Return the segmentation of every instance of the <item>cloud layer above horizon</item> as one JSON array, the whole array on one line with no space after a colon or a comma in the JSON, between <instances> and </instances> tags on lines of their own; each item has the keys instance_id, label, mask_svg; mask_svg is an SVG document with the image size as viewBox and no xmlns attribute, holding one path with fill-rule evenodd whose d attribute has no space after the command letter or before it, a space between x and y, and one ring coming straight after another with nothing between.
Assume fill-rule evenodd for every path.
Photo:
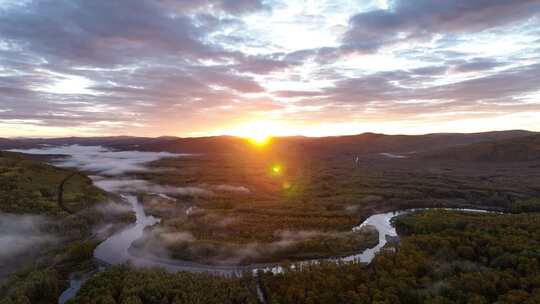
<instances>
[{"instance_id":1,"label":"cloud layer above horizon","mask_svg":"<svg viewBox=\"0 0 540 304\"><path fill-rule=\"evenodd\" d=\"M391 133L465 132L520 128L540 131L540 1L469 0L367 0L363 1L205 0L94 0L0 0L0 136L135 135L168 135L191 136L222 134L240 135L262 129L277 135L316 135L349 134L370 131Z\"/></svg>"}]
</instances>

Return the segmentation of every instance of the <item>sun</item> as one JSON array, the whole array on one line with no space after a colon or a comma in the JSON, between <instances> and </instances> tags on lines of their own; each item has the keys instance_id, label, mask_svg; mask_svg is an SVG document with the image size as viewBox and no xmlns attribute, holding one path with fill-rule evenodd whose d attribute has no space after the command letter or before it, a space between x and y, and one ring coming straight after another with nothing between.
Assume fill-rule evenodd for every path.
<instances>
[{"instance_id":1,"label":"sun","mask_svg":"<svg viewBox=\"0 0 540 304\"><path fill-rule=\"evenodd\" d=\"M274 123L267 121L255 121L253 122L247 123L236 127L228 132L230 134L244 138L248 140L253 145L258 147L262 147L268 145L271 141L274 133L270 133L270 130L274 131L277 127Z\"/></svg>"},{"instance_id":2,"label":"sun","mask_svg":"<svg viewBox=\"0 0 540 304\"><path fill-rule=\"evenodd\" d=\"M257 134L253 135L245 136L249 141L250 142L256 146L257 146L261 147L266 145L270 142L271 138L271 136L270 135L262 134Z\"/></svg>"}]
</instances>

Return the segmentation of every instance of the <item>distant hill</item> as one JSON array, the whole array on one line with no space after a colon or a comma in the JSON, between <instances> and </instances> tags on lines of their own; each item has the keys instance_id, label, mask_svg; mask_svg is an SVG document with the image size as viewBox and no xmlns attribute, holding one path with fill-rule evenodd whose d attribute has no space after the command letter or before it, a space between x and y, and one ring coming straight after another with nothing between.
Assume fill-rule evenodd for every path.
<instances>
[{"instance_id":1,"label":"distant hill","mask_svg":"<svg viewBox=\"0 0 540 304\"><path fill-rule=\"evenodd\" d=\"M236 152L243 151L249 148L247 141L242 138L230 136L214 136L210 137L182 138L166 137L157 138L153 141L149 141L127 147L132 149L144 151L163 151L179 153L215 153Z\"/></svg>"},{"instance_id":2,"label":"distant hill","mask_svg":"<svg viewBox=\"0 0 540 304\"><path fill-rule=\"evenodd\" d=\"M298 136L273 138L271 149L278 151L296 152L325 155L356 155L378 153L394 153L423 152L433 150L439 150L460 145L525 137L534 135L539 133L519 130L503 131L465 134L457 133L441 133L421 135L390 135L371 133L366 133L357 135L324 137L306 137ZM187 138L171 137L171 136L151 138L145 137L115 136L117 137L77 137L42 139L0 139L0 149L27 148L33 148L45 145L99 145L121 150L160 151L183 153L235 153L247 151L252 148L245 139L232 136L222 136Z\"/></svg>"},{"instance_id":3,"label":"distant hill","mask_svg":"<svg viewBox=\"0 0 540 304\"><path fill-rule=\"evenodd\" d=\"M448 148L429 152L418 156L429 159L441 159L467 161L492 161L499 162L522 161L540 161L540 134L531 136L507 139L483 142Z\"/></svg>"},{"instance_id":4,"label":"distant hill","mask_svg":"<svg viewBox=\"0 0 540 304\"><path fill-rule=\"evenodd\" d=\"M362 154L381 153L397 153L418 152L441 149L456 146L474 143L524 137L533 135L538 133L519 130L514 130L510 131L503 131L465 134L457 133L440 133L421 135L388 135L372 133L366 133L358 135L315 138L310 138L296 139L307 151L317 151L320 153Z\"/></svg>"},{"instance_id":5,"label":"distant hill","mask_svg":"<svg viewBox=\"0 0 540 304\"><path fill-rule=\"evenodd\" d=\"M0 148L33 148L42 145L75 145L73 144L82 145L103 145L101 146L120 145L135 144L144 142L157 140L157 138L122 136L113 136L109 137L75 137L53 138L20 138L12 139L0 138Z\"/></svg>"},{"instance_id":6,"label":"distant hill","mask_svg":"<svg viewBox=\"0 0 540 304\"><path fill-rule=\"evenodd\" d=\"M168 136L154 137L111 136L113 137L76 137L54 138L24 138L10 139L0 138L0 149L15 149L36 148L41 146L50 145L56 146L61 145L103 146L115 149L122 150L159 151L190 153L200 153L218 151L235 150L241 146L245 146L246 141L241 138L230 136L198 137L188 138L183 138Z\"/></svg>"},{"instance_id":7,"label":"distant hill","mask_svg":"<svg viewBox=\"0 0 540 304\"><path fill-rule=\"evenodd\" d=\"M274 138L271 145L273 150L294 151L302 151L306 153L327 154L332 155L339 154L343 155L388 152L399 153L432 150L473 143L530 136L537 133L526 131L514 130L516 131L508 131L462 134L393 135L369 133L347 136L319 137L305 137L299 136ZM176 138L172 137L136 140L131 143L117 141L113 142L111 146L118 148L132 149L150 151L165 151L181 153L201 153L240 152L251 148L244 139L231 136L217 136L215 137L183 138Z\"/></svg>"}]
</instances>

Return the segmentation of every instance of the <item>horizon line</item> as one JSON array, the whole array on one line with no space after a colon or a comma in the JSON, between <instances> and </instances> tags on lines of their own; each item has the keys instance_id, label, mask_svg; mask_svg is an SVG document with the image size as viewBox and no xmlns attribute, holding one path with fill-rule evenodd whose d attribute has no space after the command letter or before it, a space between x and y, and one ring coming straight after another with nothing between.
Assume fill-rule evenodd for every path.
<instances>
[{"instance_id":1,"label":"horizon line","mask_svg":"<svg viewBox=\"0 0 540 304\"><path fill-rule=\"evenodd\" d=\"M244 136L229 134L210 135L202 136L182 136L170 135L148 136L123 135L108 135L86 136L79 136L75 135L55 137L57 136L47 137L49 136L24 136L4 137L0 137L0 139L16 140L35 139L57 139L80 138L85 138L89 139L94 138L150 138L154 139L161 138L188 139L211 138L225 137L242 138L248 138L248 136ZM291 138L295 137L312 138L346 137L351 136L357 136L369 134L377 135L396 136L416 136L460 134L474 134L491 133L514 132L519 132L540 133L540 131L521 129L506 129L504 130L497 130L474 132L443 132L423 133L415 134L393 133L387 133L367 132L347 134L342 134L319 136L311 136L298 134L296 135L269 135L270 138Z\"/></svg>"}]
</instances>

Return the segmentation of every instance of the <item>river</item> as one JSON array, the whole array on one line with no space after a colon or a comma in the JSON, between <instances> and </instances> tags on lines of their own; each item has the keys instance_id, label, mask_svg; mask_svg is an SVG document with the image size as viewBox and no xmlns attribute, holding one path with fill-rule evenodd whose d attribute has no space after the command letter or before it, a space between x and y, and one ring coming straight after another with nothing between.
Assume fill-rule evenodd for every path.
<instances>
[{"instance_id":1,"label":"river","mask_svg":"<svg viewBox=\"0 0 540 304\"><path fill-rule=\"evenodd\" d=\"M245 271L251 271L262 270L278 272L282 269L276 264L257 264L242 266L221 266L207 265L194 262L152 257L138 257L130 253L131 244L142 236L145 228L159 223L160 219L147 215L135 195L122 195L130 203L136 215L136 223L110 236L95 249L94 256L98 261L108 265L115 265L124 263L128 261L137 267L161 267L172 272L182 271L195 272L207 272L227 276L241 275ZM359 225L352 229L357 230L369 225L374 227L379 232L379 241L376 246L350 256L326 259L333 261L356 261L369 264L374 257L387 243L389 237L397 237L396 229L392 224L392 219L398 216L415 211L429 209L424 207L423 209L412 209L376 214L369 217ZM70 278L70 287L63 292L59 299L59 303L62 304L76 295L81 285L96 272ZM485 210L473 209L443 208L447 210L457 210L467 212L490 212ZM317 263L319 260L310 260L296 263L296 264L309 263Z\"/></svg>"}]
</instances>

